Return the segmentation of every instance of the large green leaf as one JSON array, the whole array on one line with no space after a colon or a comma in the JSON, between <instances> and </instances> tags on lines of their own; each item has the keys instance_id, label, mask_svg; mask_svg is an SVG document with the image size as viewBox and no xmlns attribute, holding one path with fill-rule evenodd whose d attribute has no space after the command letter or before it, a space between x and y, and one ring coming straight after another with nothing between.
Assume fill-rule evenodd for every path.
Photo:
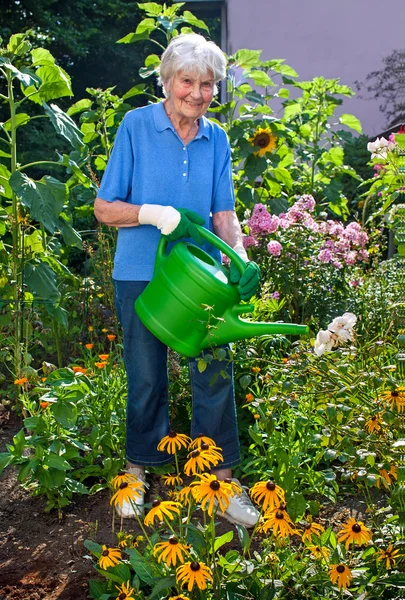
<instances>
[{"instance_id":1,"label":"large green leaf","mask_svg":"<svg viewBox=\"0 0 405 600\"><path fill-rule=\"evenodd\" d=\"M8 58L4 57L0 57L0 63L3 69L11 71L14 77L18 79L26 86L27 86L34 82L32 80L32 76L28 73L18 69L10 62Z\"/></svg>"},{"instance_id":2,"label":"large green leaf","mask_svg":"<svg viewBox=\"0 0 405 600\"><path fill-rule=\"evenodd\" d=\"M70 116L77 113L82 111L87 110L92 106L92 100L90 99L85 98L78 101L71 106L68 110L66 114Z\"/></svg>"},{"instance_id":3,"label":"large green leaf","mask_svg":"<svg viewBox=\"0 0 405 600\"><path fill-rule=\"evenodd\" d=\"M347 126L361 134L362 132L362 127L360 121L354 115L348 114L344 114L340 116L340 123L341 123Z\"/></svg>"},{"instance_id":4,"label":"large green leaf","mask_svg":"<svg viewBox=\"0 0 405 600\"><path fill-rule=\"evenodd\" d=\"M65 331L68 331L68 312L61 307L53 304L46 304L47 311L52 317L55 321L62 325Z\"/></svg>"},{"instance_id":5,"label":"large green leaf","mask_svg":"<svg viewBox=\"0 0 405 600\"><path fill-rule=\"evenodd\" d=\"M51 409L54 416L57 422L67 429L71 428L76 424L77 418L77 408L73 402L66 402L59 401L56 403L52 404Z\"/></svg>"},{"instance_id":6,"label":"large green leaf","mask_svg":"<svg viewBox=\"0 0 405 600\"><path fill-rule=\"evenodd\" d=\"M186 10L183 14L182 16L184 21L188 23L189 25L203 29L209 32L209 29L205 23L201 20L195 17L191 12Z\"/></svg>"},{"instance_id":7,"label":"large green leaf","mask_svg":"<svg viewBox=\"0 0 405 600\"><path fill-rule=\"evenodd\" d=\"M263 87L270 86L274 86L275 84L274 83L268 75L268 74L263 71L257 70L252 70L247 74L248 78L252 79L255 83L255 84L260 86Z\"/></svg>"},{"instance_id":8,"label":"large green leaf","mask_svg":"<svg viewBox=\"0 0 405 600\"><path fill-rule=\"evenodd\" d=\"M162 5L159 4L154 2L149 2L145 3L139 3L138 6L141 10L145 11L149 16L157 16L161 14L162 10Z\"/></svg>"},{"instance_id":9,"label":"large green leaf","mask_svg":"<svg viewBox=\"0 0 405 600\"><path fill-rule=\"evenodd\" d=\"M243 68L254 67L259 66L260 62L260 56L262 51L260 50L241 49L235 53L235 58L237 65Z\"/></svg>"},{"instance_id":10,"label":"large green leaf","mask_svg":"<svg viewBox=\"0 0 405 600\"><path fill-rule=\"evenodd\" d=\"M136 29L135 34L151 33L153 30L157 28L157 26L156 21L152 18L146 18L141 21L138 25Z\"/></svg>"},{"instance_id":11,"label":"large green leaf","mask_svg":"<svg viewBox=\"0 0 405 600\"><path fill-rule=\"evenodd\" d=\"M145 40L149 38L149 34L146 32L139 34L132 32L121 38L116 42L119 43L125 43L125 44L129 43L133 43L138 41Z\"/></svg>"},{"instance_id":12,"label":"large green leaf","mask_svg":"<svg viewBox=\"0 0 405 600\"><path fill-rule=\"evenodd\" d=\"M82 133L71 117L54 104L49 105L45 102L43 102L43 106L46 113L49 117L53 125L57 132L70 142L75 149L78 150L84 145Z\"/></svg>"},{"instance_id":13,"label":"large green leaf","mask_svg":"<svg viewBox=\"0 0 405 600\"><path fill-rule=\"evenodd\" d=\"M64 241L67 246L73 246L78 248L82 248L82 240L80 234L73 228L68 220L67 221L63 212L58 220L58 225L62 235Z\"/></svg>"},{"instance_id":14,"label":"large green leaf","mask_svg":"<svg viewBox=\"0 0 405 600\"><path fill-rule=\"evenodd\" d=\"M70 77L61 67L54 65L49 65L39 67L36 73L41 79L41 84L38 90L38 93L41 99L45 101L65 96L73 96Z\"/></svg>"},{"instance_id":15,"label":"large green leaf","mask_svg":"<svg viewBox=\"0 0 405 600\"><path fill-rule=\"evenodd\" d=\"M11 36L7 45L7 51L15 55L22 55L29 51L32 47L29 41L26 41L27 33L18 33Z\"/></svg>"},{"instance_id":16,"label":"large green leaf","mask_svg":"<svg viewBox=\"0 0 405 600\"><path fill-rule=\"evenodd\" d=\"M21 203L29 209L32 218L42 223L47 230L51 233L55 232L59 225L58 218L67 199L67 185L50 176L44 176L41 180L37 181L29 178L26 174L16 171L10 179L10 184L15 193L20 197Z\"/></svg>"},{"instance_id":17,"label":"large green leaf","mask_svg":"<svg viewBox=\"0 0 405 600\"><path fill-rule=\"evenodd\" d=\"M30 121L30 116L27 114L23 113L19 113L15 115L14 123L14 127L16 128L22 125L24 125ZM8 131L11 131L13 124L12 119L10 118L4 123L3 124L4 129Z\"/></svg>"},{"instance_id":18,"label":"large green leaf","mask_svg":"<svg viewBox=\"0 0 405 600\"><path fill-rule=\"evenodd\" d=\"M28 287L36 296L38 298L54 303L58 303L60 298L60 293L57 288L55 274L48 264L37 260L34 262L29 262L24 265L24 282Z\"/></svg>"},{"instance_id":19,"label":"large green leaf","mask_svg":"<svg viewBox=\"0 0 405 600\"><path fill-rule=\"evenodd\" d=\"M47 49L43 48L36 48L31 51L32 59L32 66L39 66L54 65L55 60L51 53Z\"/></svg>"}]
</instances>

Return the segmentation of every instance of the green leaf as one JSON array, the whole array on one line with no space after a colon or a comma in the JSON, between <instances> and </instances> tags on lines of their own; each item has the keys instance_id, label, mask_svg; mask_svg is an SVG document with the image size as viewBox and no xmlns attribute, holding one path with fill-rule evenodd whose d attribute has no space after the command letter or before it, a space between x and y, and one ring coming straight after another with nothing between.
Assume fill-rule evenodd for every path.
<instances>
[{"instance_id":1,"label":"green leaf","mask_svg":"<svg viewBox=\"0 0 405 600\"><path fill-rule=\"evenodd\" d=\"M24 235L24 245L26 256L38 254L44 254L44 244L43 240L42 233L39 229L35 229L30 235Z\"/></svg>"},{"instance_id":2,"label":"green leaf","mask_svg":"<svg viewBox=\"0 0 405 600\"><path fill-rule=\"evenodd\" d=\"M50 453L45 459L44 464L51 468L55 468L54 469L66 471L72 468L70 464L65 460L64 461L63 457L56 454Z\"/></svg>"},{"instance_id":3,"label":"green leaf","mask_svg":"<svg viewBox=\"0 0 405 600\"><path fill-rule=\"evenodd\" d=\"M27 114L23 113L19 113L15 115L14 124L15 128L19 127L19 126L27 124L30 120L30 116ZM11 131L12 127L12 122L11 118L4 123L3 124L3 128L8 131Z\"/></svg>"},{"instance_id":4,"label":"green leaf","mask_svg":"<svg viewBox=\"0 0 405 600\"><path fill-rule=\"evenodd\" d=\"M183 18L186 22L192 26L197 27L206 31L209 32L209 29L205 23L201 20L195 17L191 12L187 10L183 12Z\"/></svg>"},{"instance_id":5,"label":"green leaf","mask_svg":"<svg viewBox=\"0 0 405 600\"><path fill-rule=\"evenodd\" d=\"M82 543L85 547L87 549L98 557L101 555L102 551L102 545L99 544L91 540L86 540Z\"/></svg>"},{"instance_id":6,"label":"green leaf","mask_svg":"<svg viewBox=\"0 0 405 600\"><path fill-rule=\"evenodd\" d=\"M67 429L72 428L76 424L77 418L77 411L76 406L71 402L67 402L59 401L51 405L51 410L57 422Z\"/></svg>"},{"instance_id":7,"label":"green leaf","mask_svg":"<svg viewBox=\"0 0 405 600\"><path fill-rule=\"evenodd\" d=\"M107 590L107 582L93 579L89 579L89 595L91 599L96 600L100 600L100 598ZM110 595L107 596L110 598Z\"/></svg>"},{"instance_id":8,"label":"green leaf","mask_svg":"<svg viewBox=\"0 0 405 600\"><path fill-rule=\"evenodd\" d=\"M348 114L344 114L339 117L339 122L347 126L361 134L362 133L362 129L361 122L354 115Z\"/></svg>"},{"instance_id":9,"label":"green leaf","mask_svg":"<svg viewBox=\"0 0 405 600\"><path fill-rule=\"evenodd\" d=\"M76 480L69 477L65 479L65 484L69 491L73 493L75 493L83 495L88 495L89 491L87 487L82 483L81 482Z\"/></svg>"},{"instance_id":10,"label":"green leaf","mask_svg":"<svg viewBox=\"0 0 405 600\"><path fill-rule=\"evenodd\" d=\"M149 2L145 3L138 3L138 7L142 10L146 12L149 16L157 16L161 14L162 10L162 5L159 4L154 2Z\"/></svg>"},{"instance_id":11,"label":"green leaf","mask_svg":"<svg viewBox=\"0 0 405 600\"><path fill-rule=\"evenodd\" d=\"M234 57L237 65L243 68L255 67L260 65L260 60L261 50L256 50L242 49L237 51Z\"/></svg>"},{"instance_id":12,"label":"green leaf","mask_svg":"<svg viewBox=\"0 0 405 600\"><path fill-rule=\"evenodd\" d=\"M47 49L43 48L36 48L31 51L32 59L32 66L40 66L53 65L55 64L55 60L51 53Z\"/></svg>"},{"instance_id":13,"label":"green leaf","mask_svg":"<svg viewBox=\"0 0 405 600\"><path fill-rule=\"evenodd\" d=\"M219 537L215 539L214 546L214 550L216 551L217 550L225 544L230 542L233 538L233 532L234 531L230 530Z\"/></svg>"},{"instance_id":14,"label":"green leaf","mask_svg":"<svg viewBox=\"0 0 405 600\"><path fill-rule=\"evenodd\" d=\"M68 109L66 115L71 116L75 114L89 109L92 105L92 100L90 99L81 99L75 103Z\"/></svg>"},{"instance_id":15,"label":"green leaf","mask_svg":"<svg viewBox=\"0 0 405 600\"><path fill-rule=\"evenodd\" d=\"M71 246L79 248L82 248L82 239L80 235L62 215L58 218L58 225L64 241L67 246Z\"/></svg>"},{"instance_id":16,"label":"green leaf","mask_svg":"<svg viewBox=\"0 0 405 600\"><path fill-rule=\"evenodd\" d=\"M160 593L175 586L176 582L175 576L168 576L166 577L160 577L157 584L152 588L152 593L148 596L148 600L152 600L156 597L162 597Z\"/></svg>"},{"instance_id":17,"label":"green leaf","mask_svg":"<svg viewBox=\"0 0 405 600\"><path fill-rule=\"evenodd\" d=\"M202 373L206 370L207 366L207 365L206 361L202 358L200 358L197 363L197 367L199 372Z\"/></svg>"},{"instance_id":18,"label":"green leaf","mask_svg":"<svg viewBox=\"0 0 405 600\"><path fill-rule=\"evenodd\" d=\"M67 198L67 185L50 176L44 176L39 182L29 178L26 174L16 171L10 179L10 184L12 188L19 197L23 205L29 209L31 217L43 224L50 233L54 233L58 224L58 217Z\"/></svg>"},{"instance_id":19,"label":"green leaf","mask_svg":"<svg viewBox=\"0 0 405 600\"><path fill-rule=\"evenodd\" d=\"M138 84L134 86L123 95L122 99L125 100L134 96L139 95L145 93L145 85L143 84Z\"/></svg>"},{"instance_id":20,"label":"green leaf","mask_svg":"<svg viewBox=\"0 0 405 600\"><path fill-rule=\"evenodd\" d=\"M306 509L306 501L304 497L301 493L294 493L289 497L288 502L288 513L294 522L303 517Z\"/></svg>"},{"instance_id":21,"label":"green leaf","mask_svg":"<svg viewBox=\"0 0 405 600\"><path fill-rule=\"evenodd\" d=\"M24 429L21 429L13 438L14 451L13 452L14 456L18 456L19 457L21 456L25 446L25 434Z\"/></svg>"},{"instance_id":22,"label":"green leaf","mask_svg":"<svg viewBox=\"0 0 405 600\"><path fill-rule=\"evenodd\" d=\"M287 188L288 189L292 189L293 183L293 181L290 172L286 169L282 167L277 167L273 169L271 173L277 181L284 184Z\"/></svg>"},{"instance_id":23,"label":"green leaf","mask_svg":"<svg viewBox=\"0 0 405 600\"><path fill-rule=\"evenodd\" d=\"M41 99L46 102L53 99L65 96L73 96L70 77L61 67L54 65L48 65L39 67L36 73L41 78L41 84L38 90L38 94Z\"/></svg>"},{"instance_id":24,"label":"green leaf","mask_svg":"<svg viewBox=\"0 0 405 600\"><path fill-rule=\"evenodd\" d=\"M37 261L36 263L27 262L24 266L24 273L25 283L32 292L36 295L37 299L42 299L51 302L58 303L60 298L60 293L56 286L56 281L55 274L47 263Z\"/></svg>"},{"instance_id":25,"label":"green leaf","mask_svg":"<svg viewBox=\"0 0 405 600\"><path fill-rule=\"evenodd\" d=\"M155 583L155 580L153 572L150 566L150 562L144 559L142 555L134 549L130 549L127 551L130 557L130 561L131 565L134 569L139 578L146 583L151 585L151 584Z\"/></svg>"},{"instance_id":26,"label":"green leaf","mask_svg":"<svg viewBox=\"0 0 405 600\"><path fill-rule=\"evenodd\" d=\"M48 105L43 101L43 107L46 113L49 117L56 131L71 143L76 150L80 150L84 144L83 139L83 134L69 115L63 111L55 104Z\"/></svg>"},{"instance_id":27,"label":"green leaf","mask_svg":"<svg viewBox=\"0 0 405 600\"><path fill-rule=\"evenodd\" d=\"M297 115L302 111L302 107L300 103L296 102L292 102L292 103L285 106L284 113L284 119L287 120L291 119Z\"/></svg>"},{"instance_id":28,"label":"green leaf","mask_svg":"<svg viewBox=\"0 0 405 600\"><path fill-rule=\"evenodd\" d=\"M141 34L137 34L133 32L128 34L122 38L121 38L115 43L126 43L124 44L132 43L143 40L147 40L149 37L148 33L145 32Z\"/></svg>"},{"instance_id":29,"label":"green leaf","mask_svg":"<svg viewBox=\"0 0 405 600\"><path fill-rule=\"evenodd\" d=\"M137 35L146 33L148 34L157 28L156 21L152 18L146 18L141 21L138 25L135 32Z\"/></svg>"},{"instance_id":30,"label":"green leaf","mask_svg":"<svg viewBox=\"0 0 405 600\"><path fill-rule=\"evenodd\" d=\"M239 539L243 549L244 551L248 546L250 539L249 533L245 527L237 524L235 524L235 526L237 530Z\"/></svg>"},{"instance_id":31,"label":"green leaf","mask_svg":"<svg viewBox=\"0 0 405 600\"><path fill-rule=\"evenodd\" d=\"M248 73L248 77L254 81L256 85L258 85L262 87L273 86L275 85L271 79L268 75L268 74L263 71L257 70L253 70Z\"/></svg>"},{"instance_id":32,"label":"green leaf","mask_svg":"<svg viewBox=\"0 0 405 600\"><path fill-rule=\"evenodd\" d=\"M0 475L4 469L8 466L14 462L14 456L8 452L4 452L0 453Z\"/></svg>"},{"instance_id":33,"label":"green leaf","mask_svg":"<svg viewBox=\"0 0 405 600\"><path fill-rule=\"evenodd\" d=\"M31 44L26 39L28 33L18 33L11 36L7 45L7 51L15 55L23 55L31 49Z\"/></svg>"},{"instance_id":34,"label":"green leaf","mask_svg":"<svg viewBox=\"0 0 405 600\"><path fill-rule=\"evenodd\" d=\"M239 379L239 383L244 391L245 390L251 382L251 376L249 375L244 375Z\"/></svg>"},{"instance_id":35,"label":"green leaf","mask_svg":"<svg viewBox=\"0 0 405 600\"><path fill-rule=\"evenodd\" d=\"M2 164L0 162L0 195L10 199L12 198L12 189L9 182L11 176L11 172Z\"/></svg>"}]
</instances>

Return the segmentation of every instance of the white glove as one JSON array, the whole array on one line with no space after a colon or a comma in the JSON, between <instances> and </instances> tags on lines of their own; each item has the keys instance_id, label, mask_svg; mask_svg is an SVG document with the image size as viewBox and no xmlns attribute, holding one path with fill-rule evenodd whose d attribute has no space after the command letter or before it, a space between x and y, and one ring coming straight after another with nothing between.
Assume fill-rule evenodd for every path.
<instances>
[{"instance_id":1,"label":"white glove","mask_svg":"<svg viewBox=\"0 0 405 600\"><path fill-rule=\"evenodd\" d=\"M233 248L233 249L240 258L246 262L250 261L249 260L247 253L243 245L242 241L239 241Z\"/></svg>"},{"instance_id":2,"label":"white glove","mask_svg":"<svg viewBox=\"0 0 405 600\"><path fill-rule=\"evenodd\" d=\"M171 206L166 206L149 204L145 204L140 207L138 218L139 224L148 224L156 226L160 230L162 234L167 235L174 231L180 222L181 216L180 212Z\"/></svg>"}]
</instances>

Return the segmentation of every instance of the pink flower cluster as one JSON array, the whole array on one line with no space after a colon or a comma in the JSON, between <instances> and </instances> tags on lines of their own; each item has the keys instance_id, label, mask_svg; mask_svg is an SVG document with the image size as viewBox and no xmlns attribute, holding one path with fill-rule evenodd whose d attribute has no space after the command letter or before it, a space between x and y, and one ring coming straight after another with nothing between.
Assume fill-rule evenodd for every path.
<instances>
[{"instance_id":1,"label":"pink flower cluster","mask_svg":"<svg viewBox=\"0 0 405 600\"><path fill-rule=\"evenodd\" d=\"M278 215L271 215L264 204L256 204L253 209L252 214L247 223L250 229L250 234L244 238L244 247L259 246L263 237L281 230L287 230L294 226L300 225L308 230L308 239L321 242L317 257L320 262L333 264L336 268L342 268L344 264L352 265L359 261L366 261L369 255L365 247L368 241L368 235L357 222L350 223L345 227L342 223L333 220L323 221L316 221L311 214L315 208L315 199L310 195L304 195L285 212ZM282 249L281 243L275 240L267 242L267 250L273 256L280 256Z\"/></svg>"}]
</instances>

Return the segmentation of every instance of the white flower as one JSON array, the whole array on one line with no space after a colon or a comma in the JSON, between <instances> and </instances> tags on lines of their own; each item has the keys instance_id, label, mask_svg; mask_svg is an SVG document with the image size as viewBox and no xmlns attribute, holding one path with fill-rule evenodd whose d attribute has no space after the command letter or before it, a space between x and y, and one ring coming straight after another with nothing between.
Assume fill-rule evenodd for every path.
<instances>
[{"instance_id":1,"label":"white flower","mask_svg":"<svg viewBox=\"0 0 405 600\"><path fill-rule=\"evenodd\" d=\"M387 140L383 137L379 138L377 137L375 141L367 143L367 148L372 154L371 159L376 158L380 158L387 159L387 152L395 147L395 143Z\"/></svg>"},{"instance_id":2,"label":"white flower","mask_svg":"<svg viewBox=\"0 0 405 600\"><path fill-rule=\"evenodd\" d=\"M353 332L353 328L356 324L357 318L353 313L347 312L341 316L334 319L328 326L328 331L333 332L337 337L337 341L344 343L348 341L352 341Z\"/></svg>"},{"instance_id":3,"label":"white flower","mask_svg":"<svg viewBox=\"0 0 405 600\"><path fill-rule=\"evenodd\" d=\"M321 356L324 352L329 351L333 348L335 342L330 331L326 330L320 330L317 335L315 340L314 347L314 351L317 356Z\"/></svg>"}]
</instances>

